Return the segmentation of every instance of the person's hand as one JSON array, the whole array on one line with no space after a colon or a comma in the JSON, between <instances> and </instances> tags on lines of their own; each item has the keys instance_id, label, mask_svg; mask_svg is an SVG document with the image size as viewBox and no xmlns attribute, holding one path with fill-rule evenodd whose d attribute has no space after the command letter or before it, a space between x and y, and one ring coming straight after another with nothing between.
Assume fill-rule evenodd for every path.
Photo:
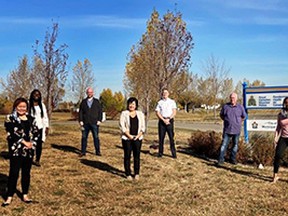
<instances>
[{"instance_id":1,"label":"person's hand","mask_svg":"<svg viewBox=\"0 0 288 216\"><path fill-rule=\"evenodd\" d=\"M102 123L100 121L97 121L97 126L98 126Z\"/></svg>"},{"instance_id":2,"label":"person's hand","mask_svg":"<svg viewBox=\"0 0 288 216\"><path fill-rule=\"evenodd\" d=\"M49 132L49 128L47 127L45 130L45 135L48 136Z\"/></svg>"},{"instance_id":3,"label":"person's hand","mask_svg":"<svg viewBox=\"0 0 288 216\"><path fill-rule=\"evenodd\" d=\"M277 144L278 142L274 140L273 144L274 148L275 150L277 146Z\"/></svg>"},{"instance_id":4,"label":"person's hand","mask_svg":"<svg viewBox=\"0 0 288 216\"><path fill-rule=\"evenodd\" d=\"M171 124L170 123L170 119L164 119L164 123L167 125Z\"/></svg>"},{"instance_id":5,"label":"person's hand","mask_svg":"<svg viewBox=\"0 0 288 216\"><path fill-rule=\"evenodd\" d=\"M84 125L83 121L81 121L79 122L80 126L83 126Z\"/></svg>"},{"instance_id":6,"label":"person's hand","mask_svg":"<svg viewBox=\"0 0 288 216\"><path fill-rule=\"evenodd\" d=\"M25 145L26 148L31 149L33 145L32 142L24 141L21 142Z\"/></svg>"}]
</instances>

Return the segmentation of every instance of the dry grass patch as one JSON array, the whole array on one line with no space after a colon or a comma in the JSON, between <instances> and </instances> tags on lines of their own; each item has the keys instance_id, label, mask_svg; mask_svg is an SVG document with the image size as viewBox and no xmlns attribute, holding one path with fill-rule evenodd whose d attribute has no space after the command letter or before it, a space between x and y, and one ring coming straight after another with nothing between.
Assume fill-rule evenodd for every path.
<instances>
[{"instance_id":1,"label":"dry grass patch","mask_svg":"<svg viewBox=\"0 0 288 216\"><path fill-rule=\"evenodd\" d=\"M165 145L165 154L163 158L158 158L151 154L149 147L157 138L157 131L151 129L145 139L142 148L141 160L140 181L134 181L130 182L125 179L123 164L123 152L118 128L101 126L100 137L102 156L96 157L90 134L88 145L88 154L82 158L78 157L80 146L80 131L76 121L75 124L54 124L53 133L48 138L43 150L42 161L42 167L38 168L33 166L30 193L35 202L30 205L24 204L15 194L13 202L10 206L0 209L0 215L36 215L63 216L72 215L83 216L92 215L192 215L283 215L288 214L287 195L288 172L285 168L280 170L283 177L277 184L271 184L272 167L266 167L263 171L251 166L240 165L234 166L227 164L221 168L216 168L214 160L205 160L192 155L187 151L179 151L177 160L172 159L168 144ZM1 194L3 197L9 166L9 161L1 156L0 178L1 186ZM188 139L192 133L188 131L176 131L177 149L185 149L188 145ZM1 130L2 156L5 155L6 147L3 130Z\"/></svg>"}]
</instances>

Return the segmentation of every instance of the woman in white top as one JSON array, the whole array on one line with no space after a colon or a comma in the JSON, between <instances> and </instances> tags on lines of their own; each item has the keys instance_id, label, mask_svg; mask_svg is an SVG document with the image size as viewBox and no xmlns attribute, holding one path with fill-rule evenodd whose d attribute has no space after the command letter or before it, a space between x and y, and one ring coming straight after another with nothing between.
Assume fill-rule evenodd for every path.
<instances>
[{"instance_id":1,"label":"woman in white top","mask_svg":"<svg viewBox=\"0 0 288 216\"><path fill-rule=\"evenodd\" d=\"M124 167L126 176L128 180L132 180L131 169L130 167L131 153L133 150L134 164L134 170L135 180L139 180L140 162L140 155L143 136L145 129L145 121L144 114L140 111L137 110L138 106L138 100L134 97L130 97L127 102L127 110L122 111L120 118L120 127L122 134L122 144L124 152Z\"/></svg>"},{"instance_id":2,"label":"woman in white top","mask_svg":"<svg viewBox=\"0 0 288 216\"><path fill-rule=\"evenodd\" d=\"M37 166L42 166L40 165L40 161L42 150L42 145L45 140L49 130L49 121L46 108L44 104L43 102L42 104L42 98L41 93L38 89L34 89L31 93L30 95L29 102L29 114L35 118L36 119L36 123L40 131L40 137L37 142L36 151L36 158L34 164Z\"/></svg>"}]
</instances>

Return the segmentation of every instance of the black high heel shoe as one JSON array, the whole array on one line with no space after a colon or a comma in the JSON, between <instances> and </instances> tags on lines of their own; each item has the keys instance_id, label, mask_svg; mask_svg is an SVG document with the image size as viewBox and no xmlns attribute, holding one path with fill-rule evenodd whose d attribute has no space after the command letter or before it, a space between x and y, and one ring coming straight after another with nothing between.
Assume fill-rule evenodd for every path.
<instances>
[{"instance_id":1,"label":"black high heel shoe","mask_svg":"<svg viewBox=\"0 0 288 216\"><path fill-rule=\"evenodd\" d=\"M31 198L30 200L27 195L24 195L22 200L24 200L22 201L28 204L33 202Z\"/></svg>"},{"instance_id":2,"label":"black high heel shoe","mask_svg":"<svg viewBox=\"0 0 288 216\"><path fill-rule=\"evenodd\" d=\"M4 203L3 202L1 206L4 207L5 207L11 204L12 201L12 197L11 199L7 199Z\"/></svg>"}]
</instances>

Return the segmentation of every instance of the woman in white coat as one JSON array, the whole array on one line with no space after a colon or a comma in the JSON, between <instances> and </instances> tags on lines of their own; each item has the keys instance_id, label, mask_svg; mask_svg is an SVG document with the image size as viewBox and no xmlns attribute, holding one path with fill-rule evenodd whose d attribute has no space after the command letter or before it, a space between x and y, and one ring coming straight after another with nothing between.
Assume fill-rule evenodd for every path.
<instances>
[{"instance_id":1,"label":"woman in white coat","mask_svg":"<svg viewBox=\"0 0 288 216\"><path fill-rule=\"evenodd\" d=\"M30 95L29 102L29 114L35 118L37 127L39 128L40 132L40 137L38 141L37 140L36 154L36 158L34 163L36 166L40 166L40 160L42 152L42 146L44 141L45 143L46 136L48 135L49 127L49 121L46 108L44 104L43 102L42 104L42 98L41 93L38 89L34 89L31 93Z\"/></svg>"},{"instance_id":2,"label":"woman in white coat","mask_svg":"<svg viewBox=\"0 0 288 216\"><path fill-rule=\"evenodd\" d=\"M138 100L134 97L130 97L127 102L127 110L122 111L120 118L120 127L122 134L122 144L124 152L124 167L126 176L128 180L132 180L131 169L130 167L131 153L133 150L134 166L134 176L135 180L139 180L140 162L140 156L141 148L143 137L145 130L145 121L144 114L140 111L138 111Z\"/></svg>"}]
</instances>

